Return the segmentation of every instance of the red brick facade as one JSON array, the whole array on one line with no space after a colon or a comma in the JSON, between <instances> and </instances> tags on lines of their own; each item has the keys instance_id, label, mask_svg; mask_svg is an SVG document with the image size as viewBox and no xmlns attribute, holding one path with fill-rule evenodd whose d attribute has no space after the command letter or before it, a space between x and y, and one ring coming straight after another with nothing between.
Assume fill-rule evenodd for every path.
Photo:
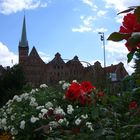
<instances>
[{"instance_id":1,"label":"red brick facade","mask_svg":"<svg viewBox=\"0 0 140 140\"><path fill-rule=\"evenodd\" d=\"M23 56L25 57L21 57L22 53L19 53L20 62L19 60L19 62L23 67L25 74L27 82L34 86L39 86L39 85L44 83L49 84L55 84L59 82L57 81L64 80L69 81L76 80L80 81L85 80L89 80L99 84L100 85L102 85L105 81L106 75L115 74L116 74L116 81L120 81L128 74L125 69L122 62L117 65L112 65L108 67L104 68L103 69L101 65L98 61L94 63L94 65L86 67L85 68L79 60L77 56L76 55L73 59L66 62L62 59L60 54L58 53L57 52L53 60L46 64L43 61L38 54L35 47L33 47L33 48L29 55L25 55ZM20 52L20 48L22 49L22 47L20 47L19 46L19 50Z\"/></svg>"}]
</instances>

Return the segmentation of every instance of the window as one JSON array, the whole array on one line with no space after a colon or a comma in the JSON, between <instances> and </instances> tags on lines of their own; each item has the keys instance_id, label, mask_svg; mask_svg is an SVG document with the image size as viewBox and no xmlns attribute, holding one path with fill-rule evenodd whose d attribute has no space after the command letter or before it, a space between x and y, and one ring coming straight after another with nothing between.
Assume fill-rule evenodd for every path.
<instances>
[{"instance_id":1,"label":"window","mask_svg":"<svg viewBox=\"0 0 140 140\"><path fill-rule=\"evenodd\" d=\"M117 78L116 73L110 73L111 82L112 81L117 81Z\"/></svg>"}]
</instances>

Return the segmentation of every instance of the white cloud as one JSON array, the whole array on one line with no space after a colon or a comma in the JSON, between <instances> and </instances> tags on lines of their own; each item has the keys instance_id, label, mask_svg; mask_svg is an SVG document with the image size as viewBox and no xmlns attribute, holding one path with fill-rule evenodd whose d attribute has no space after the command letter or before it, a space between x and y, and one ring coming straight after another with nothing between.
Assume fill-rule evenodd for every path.
<instances>
[{"instance_id":1,"label":"white cloud","mask_svg":"<svg viewBox=\"0 0 140 140\"><path fill-rule=\"evenodd\" d=\"M104 10L99 10L97 13L98 18L99 17L101 17L106 16L104 15L108 12Z\"/></svg>"},{"instance_id":2,"label":"white cloud","mask_svg":"<svg viewBox=\"0 0 140 140\"><path fill-rule=\"evenodd\" d=\"M117 64L121 62L123 63L125 68L129 74L132 74L134 72L133 65L134 67L134 62L132 61L129 63L127 63L127 57L128 51L124 44L124 42L116 42L108 41L106 45L106 50L108 55L106 59L107 60L111 60L111 61L106 61L110 63L112 60L112 65L113 64Z\"/></svg>"},{"instance_id":3,"label":"white cloud","mask_svg":"<svg viewBox=\"0 0 140 140\"><path fill-rule=\"evenodd\" d=\"M92 30L91 27L88 27L81 25L77 28L73 28L72 31L75 32L82 32L80 33L84 32L88 32Z\"/></svg>"},{"instance_id":4,"label":"white cloud","mask_svg":"<svg viewBox=\"0 0 140 140\"><path fill-rule=\"evenodd\" d=\"M15 13L19 11L21 11L25 9L25 10L34 9L40 7L46 7L47 5L47 3L40 0L1 0L0 3L0 13L4 14L8 14Z\"/></svg>"},{"instance_id":5,"label":"white cloud","mask_svg":"<svg viewBox=\"0 0 140 140\"><path fill-rule=\"evenodd\" d=\"M118 42L108 41L106 45L106 51L107 51L112 54L114 55L114 53L126 55L128 52L127 48L125 47L124 42Z\"/></svg>"},{"instance_id":6,"label":"white cloud","mask_svg":"<svg viewBox=\"0 0 140 140\"><path fill-rule=\"evenodd\" d=\"M98 5L93 4L93 0L82 0L83 3L87 5L92 9L90 10L96 11L98 7L96 6Z\"/></svg>"},{"instance_id":7,"label":"white cloud","mask_svg":"<svg viewBox=\"0 0 140 140\"><path fill-rule=\"evenodd\" d=\"M18 63L18 56L9 50L8 47L1 42L0 43L0 65L5 66L3 67L8 66L13 66L13 65Z\"/></svg>"},{"instance_id":8,"label":"white cloud","mask_svg":"<svg viewBox=\"0 0 140 140\"><path fill-rule=\"evenodd\" d=\"M140 0L134 0L136 1L132 0L115 0L117 1L113 0L104 0L106 3L106 8L113 8L119 12L125 10L129 7L131 6L135 6L140 4Z\"/></svg>"},{"instance_id":9,"label":"white cloud","mask_svg":"<svg viewBox=\"0 0 140 140\"><path fill-rule=\"evenodd\" d=\"M79 27L75 28L72 28L72 31L75 32L87 32L92 31L93 21L97 19L96 18L92 16L80 16L80 18L82 22L81 26L80 24Z\"/></svg>"},{"instance_id":10,"label":"white cloud","mask_svg":"<svg viewBox=\"0 0 140 140\"><path fill-rule=\"evenodd\" d=\"M39 54L42 60L46 63L47 63L51 60L50 56L46 54L43 52L39 52Z\"/></svg>"},{"instance_id":11,"label":"white cloud","mask_svg":"<svg viewBox=\"0 0 140 140\"><path fill-rule=\"evenodd\" d=\"M107 32L108 30L108 29L101 27L102 28L97 28L92 31L94 32Z\"/></svg>"}]
</instances>

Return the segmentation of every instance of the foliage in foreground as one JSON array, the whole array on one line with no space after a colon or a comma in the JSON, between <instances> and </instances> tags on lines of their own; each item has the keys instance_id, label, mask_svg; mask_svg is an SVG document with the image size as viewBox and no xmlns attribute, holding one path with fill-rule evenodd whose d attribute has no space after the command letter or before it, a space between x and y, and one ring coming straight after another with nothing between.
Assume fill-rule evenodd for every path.
<instances>
[{"instance_id":1,"label":"foliage in foreground","mask_svg":"<svg viewBox=\"0 0 140 140\"><path fill-rule=\"evenodd\" d=\"M133 94L129 92L126 92L122 94L114 95L108 95L101 91L96 91L98 90L87 81L85 85L81 83L73 82L70 86L70 83L62 82L57 88L48 87L45 85L41 85L40 89L34 89L30 92L18 96L14 96L13 99L8 101L5 106L0 109L0 129L1 133L5 132L11 135L11 139L22 140L47 140L52 139L73 140L77 139L81 140L96 139L94 140L107 139L107 140L114 139L140 139L140 124L139 126L140 118L139 98L140 88L133 90ZM81 86L84 85L84 88Z\"/></svg>"}]
</instances>

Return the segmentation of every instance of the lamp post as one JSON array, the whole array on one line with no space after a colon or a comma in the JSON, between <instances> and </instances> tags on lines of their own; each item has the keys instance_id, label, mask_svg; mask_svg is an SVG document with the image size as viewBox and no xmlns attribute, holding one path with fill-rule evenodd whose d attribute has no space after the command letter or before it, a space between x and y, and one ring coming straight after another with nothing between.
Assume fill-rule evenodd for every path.
<instances>
[{"instance_id":1,"label":"lamp post","mask_svg":"<svg viewBox=\"0 0 140 140\"><path fill-rule=\"evenodd\" d=\"M98 32L99 35L100 33L100 37L102 38L100 38L103 43L103 48L104 60L104 67L106 67L106 61L105 48L105 41L104 32Z\"/></svg>"}]
</instances>

